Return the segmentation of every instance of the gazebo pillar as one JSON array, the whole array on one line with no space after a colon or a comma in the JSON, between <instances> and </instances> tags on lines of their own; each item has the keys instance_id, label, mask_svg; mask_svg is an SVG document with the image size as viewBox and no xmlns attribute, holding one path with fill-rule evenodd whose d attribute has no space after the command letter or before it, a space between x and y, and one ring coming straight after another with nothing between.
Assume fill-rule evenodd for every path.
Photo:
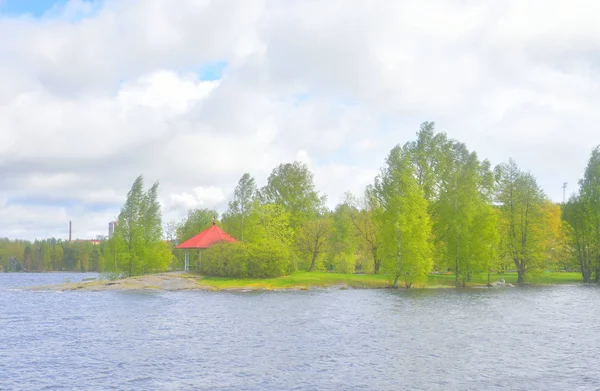
<instances>
[{"instance_id":1,"label":"gazebo pillar","mask_svg":"<svg viewBox=\"0 0 600 391\"><path fill-rule=\"evenodd\" d=\"M184 252L184 269L185 271L189 271L189 249L185 249Z\"/></svg>"}]
</instances>

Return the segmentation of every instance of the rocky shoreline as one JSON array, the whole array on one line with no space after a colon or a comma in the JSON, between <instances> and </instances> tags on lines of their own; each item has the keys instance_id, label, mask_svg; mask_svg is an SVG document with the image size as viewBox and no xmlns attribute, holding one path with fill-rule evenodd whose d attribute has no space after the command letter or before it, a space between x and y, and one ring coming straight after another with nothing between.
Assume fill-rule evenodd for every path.
<instances>
[{"instance_id":1,"label":"rocky shoreline","mask_svg":"<svg viewBox=\"0 0 600 391\"><path fill-rule=\"evenodd\" d=\"M127 278L116 280L100 280L73 282L56 285L42 286L31 288L32 290L41 291L88 291L92 292L107 291L132 291L149 290L172 291L220 291L241 292L264 291L297 291L313 289L348 289L352 288L345 284L338 284L325 287L315 286L302 286L281 288L277 287L256 286L234 287L217 287L202 282L202 276L181 272L168 272Z\"/></svg>"},{"instance_id":2,"label":"rocky shoreline","mask_svg":"<svg viewBox=\"0 0 600 391\"><path fill-rule=\"evenodd\" d=\"M147 290L170 291L216 291L242 292L265 291L291 291L314 290L377 289L387 288L383 286L357 286L338 281L330 284L322 284L300 283L296 285L283 287L272 286L267 283L249 283L244 285L227 287L211 285L210 281L204 281L204 276L183 272L168 272L139 276L115 280L90 280L85 279L79 282L71 282L63 284L35 287L29 289L39 291L88 291L92 292L107 291L138 291ZM501 280L491 283L489 288L508 287L514 286ZM443 289L454 288L454 286L431 286L426 289ZM488 285L475 285L470 288L486 288Z\"/></svg>"}]
</instances>

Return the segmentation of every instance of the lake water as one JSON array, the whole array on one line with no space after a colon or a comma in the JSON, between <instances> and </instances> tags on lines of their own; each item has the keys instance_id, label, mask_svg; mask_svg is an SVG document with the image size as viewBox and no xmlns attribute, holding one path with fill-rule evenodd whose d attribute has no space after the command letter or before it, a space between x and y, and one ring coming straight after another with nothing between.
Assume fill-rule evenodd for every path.
<instances>
[{"instance_id":1,"label":"lake water","mask_svg":"<svg viewBox=\"0 0 600 391\"><path fill-rule=\"evenodd\" d=\"M319 290L295 292L231 293L188 292L36 292L15 289L19 287L81 280L85 274L0 274L0 390L390 390L394 389L437 390L594 390L600 389L600 288L580 286L454 290Z\"/></svg>"}]
</instances>

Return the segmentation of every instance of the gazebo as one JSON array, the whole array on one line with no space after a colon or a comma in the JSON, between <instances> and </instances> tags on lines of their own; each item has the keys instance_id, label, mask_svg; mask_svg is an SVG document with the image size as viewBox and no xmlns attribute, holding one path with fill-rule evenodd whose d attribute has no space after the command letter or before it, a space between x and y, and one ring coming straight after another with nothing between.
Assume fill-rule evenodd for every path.
<instances>
[{"instance_id":1,"label":"gazebo","mask_svg":"<svg viewBox=\"0 0 600 391\"><path fill-rule=\"evenodd\" d=\"M199 252L199 256L201 256L201 250L206 249L220 242L237 242L237 240L217 226L215 221L213 221L213 225L209 228L203 231L175 247L178 249L185 249L184 258L184 267L185 271L189 271L189 262L190 258L189 255L190 249L197 249Z\"/></svg>"}]
</instances>

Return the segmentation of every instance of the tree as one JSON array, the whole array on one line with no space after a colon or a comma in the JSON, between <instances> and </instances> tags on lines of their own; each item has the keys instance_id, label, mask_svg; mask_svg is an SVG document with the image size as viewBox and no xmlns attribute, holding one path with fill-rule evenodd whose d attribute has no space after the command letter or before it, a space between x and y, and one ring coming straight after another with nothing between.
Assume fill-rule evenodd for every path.
<instances>
[{"instance_id":1,"label":"tree","mask_svg":"<svg viewBox=\"0 0 600 391\"><path fill-rule=\"evenodd\" d=\"M497 193L497 200L500 205L501 215L501 233L504 238L503 243L505 252L512 260L518 272L518 283L524 283L526 274L531 271L540 269L543 264L545 248L544 243L545 239L543 233L543 215L542 210L545 200L544 194L531 174L521 172L514 161L510 159L508 164L502 164L496 167Z\"/></svg>"},{"instance_id":2,"label":"tree","mask_svg":"<svg viewBox=\"0 0 600 391\"><path fill-rule=\"evenodd\" d=\"M418 185L422 190L431 207L433 202L437 199L440 191L439 186L446 167L448 152L452 145L449 141L445 133L435 133L435 122L424 122L417 133L417 140L406 143L405 150L409 155L415 171L415 176Z\"/></svg>"},{"instance_id":3,"label":"tree","mask_svg":"<svg viewBox=\"0 0 600 391\"><path fill-rule=\"evenodd\" d=\"M104 260L102 254L98 245L94 246L93 246L89 261L90 265L90 270L99 272L103 271L104 267Z\"/></svg>"},{"instance_id":4,"label":"tree","mask_svg":"<svg viewBox=\"0 0 600 391\"><path fill-rule=\"evenodd\" d=\"M347 202L337 205L330 217L332 221L332 228L329 237L330 242L327 256L327 260L332 270L345 273L355 273L357 266L357 255L360 245L360 238L357 234L352 221L358 210Z\"/></svg>"},{"instance_id":5,"label":"tree","mask_svg":"<svg viewBox=\"0 0 600 391\"><path fill-rule=\"evenodd\" d=\"M143 192L143 177L139 176L134 182L127 196L127 200L122 208L118 218L118 222L113 239L115 245L114 254L116 263L115 267L126 272L131 276L142 274L157 270L163 270L167 268L172 256L168 246L162 239L162 221L160 205L158 201L158 183L154 184L147 192Z\"/></svg>"},{"instance_id":6,"label":"tree","mask_svg":"<svg viewBox=\"0 0 600 391\"><path fill-rule=\"evenodd\" d=\"M62 270L64 252L63 251L62 243L56 243L51 250L50 259L52 270L56 271L61 270Z\"/></svg>"},{"instance_id":7,"label":"tree","mask_svg":"<svg viewBox=\"0 0 600 391\"><path fill-rule=\"evenodd\" d=\"M283 209L280 205L267 204L265 205L259 205L253 209L248 219L247 225L248 229L247 242L254 243L265 241L275 241L280 243L285 246L289 247L293 245L294 241L294 233L290 226L290 216L288 212Z\"/></svg>"},{"instance_id":8,"label":"tree","mask_svg":"<svg viewBox=\"0 0 600 391\"><path fill-rule=\"evenodd\" d=\"M305 164L300 162L294 162L292 163L281 164L275 168L268 178L267 185L263 187L260 194L264 202L280 205L290 214L290 221L292 228L297 229L303 220L317 215L324 205L325 197L321 197L315 189L313 179L313 175Z\"/></svg>"},{"instance_id":9,"label":"tree","mask_svg":"<svg viewBox=\"0 0 600 391\"><path fill-rule=\"evenodd\" d=\"M258 261L257 256L265 251L270 250L273 254L277 254L276 261L272 265L279 265L275 268L280 271L279 267L284 263L288 272L296 271L296 267L291 249L294 244L295 239L294 232L290 225L290 216L288 212L284 210L282 206L270 204L256 206L249 215L246 223L247 229L246 240L248 247L250 258L254 259L253 263L257 265Z\"/></svg>"},{"instance_id":10,"label":"tree","mask_svg":"<svg viewBox=\"0 0 600 391\"><path fill-rule=\"evenodd\" d=\"M580 182L580 188L581 202L583 203L586 214L585 218L585 222L588 232L591 236L589 240L591 250L588 254L591 258L596 282L600 282L600 145L593 150L585 170L583 179Z\"/></svg>"},{"instance_id":11,"label":"tree","mask_svg":"<svg viewBox=\"0 0 600 391\"><path fill-rule=\"evenodd\" d=\"M28 243L24 249L23 256L23 260L22 264L25 269L25 270L29 270L31 268L32 264L32 249L30 243L29 245Z\"/></svg>"},{"instance_id":12,"label":"tree","mask_svg":"<svg viewBox=\"0 0 600 391\"><path fill-rule=\"evenodd\" d=\"M121 263L120 268L128 272L129 276L133 276L140 262L140 257L144 243L143 236L144 230L142 226L143 206L143 176L139 175L136 179L127 195L126 201L118 217L118 223L114 235L114 239L117 245L118 258Z\"/></svg>"},{"instance_id":13,"label":"tree","mask_svg":"<svg viewBox=\"0 0 600 391\"><path fill-rule=\"evenodd\" d=\"M230 203L227 211L224 216L224 220L228 221L229 232L235 237L239 238L239 239L244 242L245 224L254 206L258 192L254 178L246 172L240 179L234 191L233 199Z\"/></svg>"},{"instance_id":14,"label":"tree","mask_svg":"<svg viewBox=\"0 0 600 391\"><path fill-rule=\"evenodd\" d=\"M564 226L562 217L563 215L561 205L550 201L546 200L542 207L543 224L544 230L544 235L546 242L544 246L546 250L545 259L545 267L550 270L566 269L567 265L566 262L569 257L567 246L566 230Z\"/></svg>"},{"instance_id":15,"label":"tree","mask_svg":"<svg viewBox=\"0 0 600 391\"><path fill-rule=\"evenodd\" d=\"M401 277L404 281L405 288L409 288L416 282L426 282L427 276L433 265L431 242L431 223L427 211L428 203L415 177L415 170L408 153L399 146L392 149L386 161L387 165L376 179L375 188L382 207L382 220L384 245L384 267L395 276L393 284L396 288Z\"/></svg>"},{"instance_id":16,"label":"tree","mask_svg":"<svg viewBox=\"0 0 600 391\"><path fill-rule=\"evenodd\" d=\"M493 211L492 200L494 177L488 161L479 161L475 153L469 151L465 145L450 139L443 133L436 133L434 123L424 122L417 134L417 140L406 143L404 150L409 154L411 163L414 167L417 183L428 202L428 211L432 224L436 268L455 271L455 284L465 286L473 274L488 271L494 261L498 239L496 232L496 215ZM480 229L487 233L486 239L482 240Z\"/></svg>"},{"instance_id":17,"label":"tree","mask_svg":"<svg viewBox=\"0 0 600 391\"><path fill-rule=\"evenodd\" d=\"M574 255L577 260L583 281L587 283L592 281L592 275L596 282L600 282L600 145L593 150L585 170L583 178L579 182L579 192L570 198L564 209L564 219L568 224L567 229Z\"/></svg>"},{"instance_id":18,"label":"tree","mask_svg":"<svg viewBox=\"0 0 600 391\"><path fill-rule=\"evenodd\" d=\"M332 221L328 216L323 215L312 219L304 221L298 231L297 243L301 254L306 258L310 258L310 263L307 271L314 271L317 265L317 261L321 255L330 250L330 237L333 226Z\"/></svg>"},{"instance_id":19,"label":"tree","mask_svg":"<svg viewBox=\"0 0 600 391\"><path fill-rule=\"evenodd\" d=\"M594 233L594 228L590 218L591 214L586 209L588 206L583 201L580 193L572 196L564 207L563 216L566 225L566 229L573 254L573 256L576 260L584 283L590 283L594 266L594 259L595 247L593 243Z\"/></svg>"},{"instance_id":20,"label":"tree","mask_svg":"<svg viewBox=\"0 0 600 391\"><path fill-rule=\"evenodd\" d=\"M491 257L495 257L495 249L497 245L496 225L497 221L491 205L492 181L493 176L489 168L489 162L480 162L474 152L469 152L464 144L455 142L449 141L450 146L445 153L444 174L440 176L438 185L439 193L433 209L434 213L434 232L439 253L442 259L441 263L454 270L456 286L465 286L473 274L489 271L491 263Z\"/></svg>"},{"instance_id":21,"label":"tree","mask_svg":"<svg viewBox=\"0 0 600 391\"><path fill-rule=\"evenodd\" d=\"M372 259L374 273L379 275L382 257L381 250L383 242L382 237L381 220L382 209L373 186L367 186L362 200L358 200L351 196L347 197L345 202L356 210L354 213L349 213L350 218L355 229L364 246Z\"/></svg>"},{"instance_id":22,"label":"tree","mask_svg":"<svg viewBox=\"0 0 600 391\"><path fill-rule=\"evenodd\" d=\"M189 239L208 228L211 226L218 216L218 212L212 209L193 209L188 211L187 215L177 226L176 231L176 235L178 243L181 243Z\"/></svg>"}]
</instances>

